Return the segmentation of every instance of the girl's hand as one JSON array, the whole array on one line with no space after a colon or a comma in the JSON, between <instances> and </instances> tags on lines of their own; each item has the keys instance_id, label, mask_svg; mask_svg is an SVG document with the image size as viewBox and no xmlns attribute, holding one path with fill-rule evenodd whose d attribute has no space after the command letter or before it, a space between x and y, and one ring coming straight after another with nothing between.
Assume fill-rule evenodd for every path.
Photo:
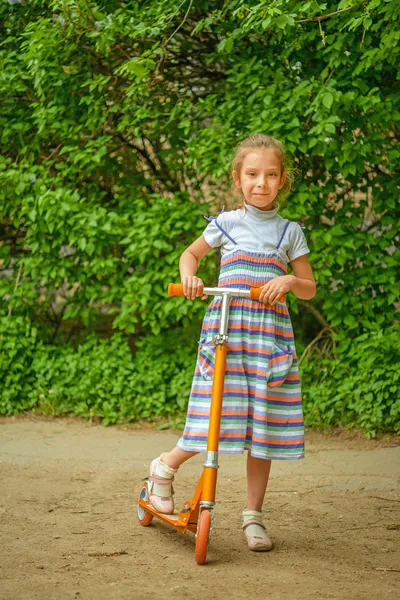
<instances>
[{"instance_id":1,"label":"girl's hand","mask_svg":"<svg viewBox=\"0 0 400 600\"><path fill-rule=\"evenodd\" d=\"M274 278L265 285L262 289L259 300L267 304L273 305L279 300L281 296L285 294L291 290L292 284L294 279L293 275L286 275Z\"/></svg>"},{"instance_id":2,"label":"girl's hand","mask_svg":"<svg viewBox=\"0 0 400 600\"><path fill-rule=\"evenodd\" d=\"M190 299L194 299L200 296L203 300L207 299L207 295L203 294L204 285L203 281L199 278L195 276L187 276L182 279L185 298Z\"/></svg>"}]
</instances>

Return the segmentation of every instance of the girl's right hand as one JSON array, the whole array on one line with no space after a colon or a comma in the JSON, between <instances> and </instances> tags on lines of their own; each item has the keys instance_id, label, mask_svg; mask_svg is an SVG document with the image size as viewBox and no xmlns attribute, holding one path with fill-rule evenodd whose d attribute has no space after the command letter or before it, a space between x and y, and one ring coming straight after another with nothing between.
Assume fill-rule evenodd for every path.
<instances>
[{"instance_id":1,"label":"girl's right hand","mask_svg":"<svg viewBox=\"0 0 400 600\"><path fill-rule=\"evenodd\" d=\"M200 296L203 300L207 299L207 295L203 294L204 284L201 278L194 276L186 276L182 281L183 284L184 294L187 299L194 299Z\"/></svg>"}]
</instances>

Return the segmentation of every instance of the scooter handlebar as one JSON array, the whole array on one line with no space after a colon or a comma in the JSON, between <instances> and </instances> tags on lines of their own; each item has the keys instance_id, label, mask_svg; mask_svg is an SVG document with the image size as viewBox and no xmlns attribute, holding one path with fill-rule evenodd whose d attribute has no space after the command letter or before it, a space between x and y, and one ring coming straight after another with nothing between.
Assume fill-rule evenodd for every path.
<instances>
[{"instance_id":1,"label":"scooter handlebar","mask_svg":"<svg viewBox=\"0 0 400 600\"><path fill-rule=\"evenodd\" d=\"M250 298L253 300L259 300L262 289L262 287L258 287L260 288L250 288ZM285 296L284 294L279 298L279 302L282 302L282 304L285 300Z\"/></svg>"},{"instance_id":2,"label":"scooter handlebar","mask_svg":"<svg viewBox=\"0 0 400 600\"><path fill-rule=\"evenodd\" d=\"M168 296L184 296L184 291L183 284L170 283L168 286ZM250 298L254 300L259 300L262 288L250 288L249 293L250 291ZM285 302L285 295L282 295L278 302Z\"/></svg>"},{"instance_id":3,"label":"scooter handlebar","mask_svg":"<svg viewBox=\"0 0 400 600\"><path fill-rule=\"evenodd\" d=\"M168 286L168 296L184 296L184 291L183 284L179 284L171 283Z\"/></svg>"}]
</instances>

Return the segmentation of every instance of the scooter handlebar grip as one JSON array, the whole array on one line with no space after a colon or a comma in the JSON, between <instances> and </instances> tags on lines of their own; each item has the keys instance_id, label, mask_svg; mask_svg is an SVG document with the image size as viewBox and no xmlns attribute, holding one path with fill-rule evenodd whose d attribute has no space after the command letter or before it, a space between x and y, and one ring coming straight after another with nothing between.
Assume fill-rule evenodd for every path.
<instances>
[{"instance_id":1,"label":"scooter handlebar grip","mask_svg":"<svg viewBox=\"0 0 400 600\"><path fill-rule=\"evenodd\" d=\"M178 284L170 283L168 286L168 296L184 296L183 284Z\"/></svg>"},{"instance_id":2,"label":"scooter handlebar grip","mask_svg":"<svg viewBox=\"0 0 400 600\"><path fill-rule=\"evenodd\" d=\"M259 300L262 289L262 287L258 288L250 288L250 298L253 300ZM282 295L280 299L279 298L279 302L284 302L285 300L285 295Z\"/></svg>"},{"instance_id":3,"label":"scooter handlebar grip","mask_svg":"<svg viewBox=\"0 0 400 600\"><path fill-rule=\"evenodd\" d=\"M259 300L262 288L250 288L250 298L253 300Z\"/></svg>"}]
</instances>

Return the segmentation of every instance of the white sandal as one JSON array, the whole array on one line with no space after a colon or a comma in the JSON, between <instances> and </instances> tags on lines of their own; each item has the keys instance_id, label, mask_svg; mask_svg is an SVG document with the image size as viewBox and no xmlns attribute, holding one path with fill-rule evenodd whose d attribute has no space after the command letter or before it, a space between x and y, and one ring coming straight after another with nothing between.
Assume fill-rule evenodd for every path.
<instances>
[{"instance_id":1,"label":"white sandal","mask_svg":"<svg viewBox=\"0 0 400 600\"><path fill-rule=\"evenodd\" d=\"M273 546L273 542L269 537L266 530L265 526L256 520L250 520L243 524L242 528L245 534L249 549L253 551L267 551L271 550ZM247 534L246 529L248 526L254 524L261 526L264 531L263 536L252 536Z\"/></svg>"},{"instance_id":2,"label":"white sandal","mask_svg":"<svg viewBox=\"0 0 400 600\"><path fill-rule=\"evenodd\" d=\"M163 456L168 453L163 453L157 458L153 460L150 466L150 475L148 479L150 483L149 500L153 507L159 512L163 514L173 514L174 510L174 503L173 498L174 490L172 484L174 480L174 475L178 470L170 467L162 461Z\"/></svg>"},{"instance_id":3,"label":"white sandal","mask_svg":"<svg viewBox=\"0 0 400 600\"><path fill-rule=\"evenodd\" d=\"M273 543L269 537L266 528L262 522L262 513L254 510L247 510L243 512L244 523L242 527L250 550L255 551L268 551L272 549ZM247 528L252 525L256 525L262 533L253 528L252 534L246 531Z\"/></svg>"},{"instance_id":4,"label":"white sandal","mask_svg":"<svg viewBox=\"0 0 400 600\"><path fill-rule=\"evenodd\" d=\"M163 514L173 514L174 510L174 503L173 498L174 490L172 484L174 478L170 479L166 479L154 476L150 476L147 478L150 483L149 500L153 507L159 512Z\"/></svg>"}]
</instances>

